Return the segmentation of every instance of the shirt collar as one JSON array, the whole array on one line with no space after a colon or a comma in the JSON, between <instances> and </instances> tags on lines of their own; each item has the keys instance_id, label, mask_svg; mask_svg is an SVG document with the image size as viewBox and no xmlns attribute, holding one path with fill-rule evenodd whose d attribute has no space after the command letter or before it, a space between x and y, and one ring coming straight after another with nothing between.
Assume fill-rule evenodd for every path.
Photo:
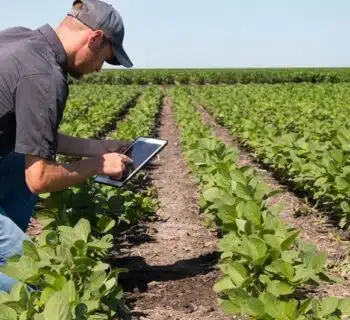
<instances>
[{"instance_id":1,"label":"shirt collar","mask_svg":"<svg viewBox=\"0 0 350 320\"><path fill-rule=\"evenodd\" d=\"M55 54L57 63L61 66L64 71L67 71L68 67L68 59L67 54L62 44L55 31L48 23L44 25L37 29L45 38L50 45L52 49Z\"/></svg>"}]
</instances>

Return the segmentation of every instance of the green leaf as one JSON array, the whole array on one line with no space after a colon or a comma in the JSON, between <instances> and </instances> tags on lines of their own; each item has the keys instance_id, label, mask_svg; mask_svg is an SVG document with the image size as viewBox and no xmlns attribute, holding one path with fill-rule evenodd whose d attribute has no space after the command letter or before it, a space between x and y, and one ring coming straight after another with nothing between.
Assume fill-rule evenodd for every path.
<instances>
[{"instance_id":1,"label":"green leaf","mask_svg":"<svg viewBox=\"0 0 350 320\"><path fill-rule=\"evenodd\" d=\"M226 265L225 272L226 273L230 276L231 280L238 286L240 286L244 283L248 276L248 273L244 266L244 265L241 264L237 262L230 262L232 263Z\"/></svg>"},{"instance_id":2,"label":"green leaf","mask_svg":"<svg viewBox=\"0 0 350 320\"><path fill-rule=\"evenodd\" d=\"M227 300L222 300L220 303L220 304L223 309L227 314L231 314L234 315L240 312L241 309L239 305L234 303L233 301Z\"/></svg>"},{"instance_id":3,"label":"green leaf","mask_svg":"<svg viewBox=\"0 0 350 320\"><path fill-rule=\"evenodd\" d=\"M307 281L311 278L315 276L315 274L314 270L305 268L302 265L300 266L295 267L295 274L292 280L292 282L303 282Z\"/></svg>"},{"instance_id":4,"label":"green leaf","mask_svg":"<svg viewBox=\"0 0 350 320\"><path fill-rule=\"evenodd\" d=\"M29 257L34 261L40 261L40 257L38 253L37 249L35 245L32 241L24 240L23 243L23 254Z\"/></svg>"},{"instance_id":5,"label":"green leaf","mask_svg":"<svg viewBox=\"0 0 350 320\"><path fill-rule=\"evenodd\" d=\"M109 249L113 247L113 244L109 242L103 241L102 239L100 240L96 240L92 241L87 244L89 248L96 249L105 249L105 250Z\"/></svg>"},{"instance_id":6,"label":"green leaf","mask_svg":"<svg viewBox=\"0 0 350 320\"><path fill-rule=\"evenodd\" d=\"M244 233L248 233L249 234L251 229L249 224L248 221L240 219L237 219L235 220L238 230Z\"/></svg>"},{"instance_id":7,"label":"green leaf","mask_svg":"<svg viewBox=\"0 0 350 320\"><path fill-rule=\"evenodd\" d=\"M302 240L299 240L298 245L299 245L299 249L304 252L312 252L312 253L317 251L317 249L316 245Z\"/></svg>"},{"instance_id":8,"label":"green leaf","mask_svg":"<svg viewBox=\"0 0 350 320\"><path fill-rule=\"evenodd\" d=\"M276 260L272 262L272 264L266 267L266 271L281 275L283 276L290 281L293 279L294 275L294 270L293 266L289 263L283 260Z\"/></svg>"},{"instance_id":9,"label":"green leaf","mask_svg":"<svg viewBox=\"0 0 350 320\"><path fill-rule=\"evenodd\" d=\"M344 159L344 155L342 151L343 150L333 150L329 152L332 159L333 159L340 164L341 163L342 163Z\"/></svg>"},{"instance_id":10,"label":"green leaf","mask_svg":"<svg viewBox=\"0 0 350 320\"><path fill-rule=\"evenodd\" d=\"M45 320L70 320L72 319L71 308L68 298L64 293L60 291L61 292L55 292L50 298L47 302L43 313L44 317Z\"/></svg>"},{"instance_id":11,"label":"green leaf","mask_svg":"<svg viewBox=\"0 0 350 320\"><path fill-rule=\"evenodd\" d=\"M88 320L108 320L108 316L104 314L100 314L96 313L92 315L89 315Z\"/></svg>"},{"instance_id":12,"label":"green leaf","mask_svg":"<svg viewBox=\"0 0 350 320\"><path fill-rule=\"evenodd\" d=\"M60 234L59 239L63 247L69 248L75 245L76 242L80 240L86 242L78 234L72 231L60 231Z\"/></svg>"},{"instance_id":13,"label":"green leaf","mask_svg":"<svg viewBox=\"0 0 350 320\"><path fill-rule=\"evenodd\" d=\"M42 210L36 213L38 222L45 228L46 228L54 222L56 221L55 214L47 210Z\"/></svg>"},{"instance_id":14,"label":"green leaf","mask_svg":"<svg viewBox=\"0 0 350 320\"><path fill-rule=\"evenodd\" d=\"M17 282L13 287L10 293L10 300L12 300L18 302L19 306L24 310L28 309L29 299L30 301L30 295L27 287L24 283L20 282Z\"/></svg>"},{"instance_id":15,"label":"green leaf","mask_svg":"<svg viewBox=\"0 0 350 320\"><path fill-rule=\"evenodd\" d=\"M103 290L105 295L108 291L111 291L117 283L117 279L115 277L112 277L108 278L108 279L104 281L103 286Z\"/></svg>"},{"instance_id":16,"label":"green leaf","mask_svg":"<svg viewBox=\"0 0 350 320\"><path fill-rule=\"evenodd\" d=\"M4 305L0 305L0 320L17 320L17 312L11 308L8 307Z\"/></svg>"},{"instance_id":17,"label":"green leaf","mask_svg":"<svg viewBox=\"0 0 350 320\"><path fill-rule=\"evenodd\" d=\"M232 180L236 182L236 184L239 183L245 185L247 184L247 181L242 171L240 170L233 170L235 171L231 171L230 173Z\"/></svg>"},{"instance_id":18,"label":"green leaf","mask_svg":"<svg viewBox=\"0 0 350 320\"><path fill-rule=\"evenodd\" d=\"M268 282L267 291L271 293L275 296L277 297L285 295L289 295L293 293L294 292L294 288L288 284L288 283L276 280L274 280L269 283Z\"/></svg>"},{"instance_id":19,"label":"green leaf","mask_svg":"<svg viewBox=\"0 0 350 320\"><path fill-rule=\"evenodd\" d=\"M263 282L262 283L266 285L271 282L271 280L270 276L269 276L265 274L261 274L259 277L259 281Z\"/></svg>"},{"instance_id":20,"label":"green leaf","mask_svg":"<svg viewBox=\"0 0 350 320\"><path fill-rule=\"evenodd\" d=\"M55 292L55 290L53 288L49 287L45 287L41 294L40 299L40 304L38 305L43 306L46 304L46 303Z\"/></svg>"},{"instance_id":21,"label":"green leaf","mask_svg":"<svg viewBox=\"0 0 350 320\"><path fill-rule=\"evenodd\" d=\"M299 255L299 253L298 251L293 249L294 250L283 251L281 256L282 260L287 262L291 264L295 261L294 260L298 259Z\"/></svg>"},{"instance_id":22,"label":"green leaf","mask_svg":"<svg viewBox=\"0 0 350 320\"><path fill-rule=\"evenodd\" d=\"M261 202L264 197L269 194L270 190L270 188L267 184L263 183L259 183L255 188L255 192L253 197L254 199L255 200Z\"/></svg>"},{"instance_id":23,"label":"green leaf","mask_svg":"<svg viewBox=\"0 0 350 320\"><path fill-rule=\"evenodd\" d=\"M252 201L249 201L244 204L243 209L244 212L243 213L247 220L257 226L261 226L261 214L260 209L257 203Z\"/></svg>"},{"instance_id":24,"label":"green leaf","mask_svg":"<svg viewBox=\"0 0 350 320\"><path fill-rule=\"evenodd\" d=\"M283 251L289 250L290 248L294 243L297 238L298 238L300 231L295 231L297 232L292 233L288 238L281 243L281 247Z\"/></svg>"},{"instance_id":25,"label":"green leaf","mask_svg":"<svg viewBox=\"0 0 350 320\"><path fill-rule=\"evenodd\" d=\"M54 287L56 291L61 291L63 287L66 282L66 278L64 276L60 276L56 278L54 282Z\"/></svg>"},{"instance_id":26,"label":"green leaf","mask_svg":"<svg viewBox=\"0 0 350 320\"><path fill-rule=\"evenodd\" d=\"M283 210L284 208L284 202L281 200L278 204L269 206L269 209L268 209L270 213L274 216L279 216Z\"/></svg>"},{"instance_id":27,"label":"green leaf","mask_svg":"<svg viewBox=\"0 0 350 320\"><path fill-rule=\"evenodd\" d=\"M342 315L350 316L350 298L343 298L342 300L341 298L338 307L338 309L341 311Z\"/></svg>"},{"instance_id":28,"label":"green leaf","mask_svg":"<svg viewBox=\"0 0 350 320\"><path fill-rule=\"evenodd\" d=\"M42 199L46 199L50 197L51 193L47 192L49 193L42 193L38 196Z\"/></svg>"},{"instance_id":29,"label":"green leaf","mask_svg":"<svg viewBox=\"0 0 350 320\"><path fill-rule=\"evenodd\" d=\"M236 193L237 197L238 197L245 200L249 201L253 200L252 196L248 187L249 186L244 185L240 183L237 183L236 189Z\"/></svg>"},{"instance_id":30,"label":"green leaf","mask_svg":"<svg viewBox=\"0 0 350 320\"><path fill-rule=\"evenodd\" d=\"M76 241L75 240L74 246L80 250L82 250L84 248L85 244L86 244L84 240L80 239Z\"/></svg>"},{"instance_id":31,"label":"green leaf","mask_svg":"<svg viewBox=\"0 0 350 320\"><path fill-rule=\"evenodd\" d=\"M21 313L19 319L20 320L27 320L29 317L29 311L25 311Z\"/></svg>"},{"instance_id":32,"label":"green leaf","mask_svg":"<svg viewBox=\"0 0 350 320\"><path fill-rule=\"evenodd\" d=\"M99 301L97 300L91 300L89 301L83 301L83 303L87 306L88 310L87 309L88 313L89 313L93 312L99 309L100 305Z\"/></svg>"},{"instance_id":33,"label":"green leaf","mask_svg":"<svg viewBox=\"0 0 350 320\"><path fill-rule=\"evenodd\" d=\"M94 291L98 291L102 286L107 276L106 272L102 271L96 271L98 272L93 272L91 280L88 284L89 284L89 290L93 292Z\"/></svg>"},{"instance_id":34,"label":"green leaf","mask_svg":"<svg viewBox=\"0 0 350 320\"><path fill-rule=\"evenodd\" d=\"M309 268L312 268L316 274L322 271L324 268L327 261L327 253L314 253L308 252L310 253L305 254L304 260L304 264Z\"/></svg>"},{"instance_id":35,"label":"green leaf","mask_svg":"<svg viewBox=\"0 0 350 320\"><path fill-rule=\"evenodd\" d=\"M270 234L265 234L263 237L265 241L268 245L274 249L275 249L280 252L281 250L281 240L277 236Z\"/></svg>"},{"instance_id":36,"label":"green leaf","mask_svg":"<svg viewBox=\"0 0 350 320\"><path fill-rule=\"evenodd\" d=\"M289 319L293 320L297 318L297 314L298 302L294 299L292 299L283 304L285 308L285 313L287 317L287 319Z\"/></svg>"},{"instance_id":37,"label":"green leaf","mask_svg":"<svg viewBox=\"0 0 350 320\"><path fill-rule=\"evenodd\" d=\"M64 283L66 284L63 285L62 292L68 299L69 303L75 303L76 299L76 291L74 282L71 280L68 281Z\"/></svg>"},{"instance_id":38,"label":"green leaf","mask_svg":"<svg viewBox=\"0 0 350 320\"><path fill-rule=\"evenodd\" d=\"M220 190L217 188L211 188L209 189L208 189L203 192L203 196L206 201L215 203L215 201L222 198Z\"/></svg>"},{"instance_id":39,"label":"green leaf","mask_svg":"<svg viewBox=\"0 0 350 320\"><path fill-rule=\"evenodd\" d=\"M267 252L267 248L265 243L260 239L256 237L250 237L246 243L245 244L247 248L248 255L250 256L252 260L256 262L258 260L265 257Z\"/></svg>"},{"instance_id":40,"label":"green leaf","mask_svg":"<svg viewBox=\"0 0 350 320\"><path fill-rule=\"evenodd\" d=\"M116 221L113 219L107 216L102 216L98 221L97 226L100 232L102 233L106 233L110 231L116 225Z\"/></svg>"},{"instance_id":41,"label":"green leaf","mask_svg":"<svg viewBox=\"0 0 350 320\"><path fill-rule=\"evenodd\" d=\"M229 207L228 210L222 207L219 211L217 215L217 217L221 220L224 225L227 225L234 224L236 219L235 218L235 213L233 209L234 208Z\"/></svg>"},{"instance_id":42,"label":"green leaf","mask_svg":"<svg viewBox=\"0 0 350 320\"><path fill-rule=\"evenodd\" d=\"M224 291L228 290L236 288L232 281L230 277L228 276L226 276L216 282L213 289L216 293Z\"/></svg>"},{"instance_id":43,"label":"green leaf","mask_svg":"<svg viewBox=\"0 0 350 320\"><path fill-rule=\"evenodd\" d=\"M254 298L252 297L248 299L248 304L247 304L249 311L250 315L255 316L262 316L265 314L264 305L258 298Z\"/></svg>"},{"instance_id":44,"label":"green leaf","mask_svg":"<svg viewBox=\"0 0 350 320\"><path fill-rule=\"evenodd\" d=\"M339 191L340 190L346 190L350 188L350 183L349 185L348 181L341 177L336 177L335 180L336 185Z\"/></svg>"},{"instance_id":45,"label":"green leaf","mask_svg":"<svg viewBox=\"0 0 350 320\"><path fill-rule=\"evenodd\" d=\"M53 232L49 232L46 236L46 242L50 247L55 248L59 243L59 238L56 232L52 231Z\"/></svg>"},{"instance_id":46,"label":"green leaf","mask_svg":"<svg viewBox=\"0 0 350 320\"><path fill-rule=\"evenodd\" d=\"M8 293L4 291L0 291L0 304L1 304L5 302L10 300L10 294L8 294Z\"/></svg>"},{"instance_id":47,"label":"green leaf","mask_svg":"<svg viewBox=\"0 0 350 320\"><path fill-rule=\"evenodd\" d=\"M339 302L339 301L337 298L333 297L328 297L323 299L317 303L316 304L315 312L318 317L324 317L330 315L337 309Z\"/></svg>"},{"instance_id":48,"label":"green leaf","mask_svg":"<svg viewBox=\"0 0 350 320\"><path fill-rule=\"evenodd\" d=\"M307 299L301 303L301 304L298 311L299 315L308 313L311 309L312 311L312 300L313 302L312 298L309 298Z\"/></svg>"},{"instance_id":49,"label":"green leaf","mask_svg":"<svg viewBox=\"0 0 350 320\"><path fill-rule=\"evenodd\" d=\"M282 320L281 317L283 314L282 306L280 301L274 296L270 293L263 293L259 295L259 299L264 305L264 311L274 319L280 319Z\"/></svg>"},{"instance_id":50,"label":"green leaf","mask_svg":"<svg viewBox=\"0 0 350 320\"><path fill-rule=\"evenodd\" d=\"M105 263L99 262L98 263L92 270L93 271L104 271L110 268L110 265Z\"/></svg>"},{"instance_id":51,"label":"green leaf","mask_svg":"<svg viewBox=\"0 0 350 320\"><path fill-rule=\"evenodd\" d=\"M15 263L9 263L4 266L0 267L0 271L9 276L10 277L14 278L21 281L27 281L27 280L36 276L39 275L39 269L37 263L37 262L26 256L21 256L19 262Z\"/></svg>"},{"instance_id":52,"label":"green leaf","mask_svg":"<svg viewBox=\"0 0 350 320\"><path fill-rule=\"evenodd\" d=\"M88 239L89 236L91 232L91 228L90 223L88 220L82 218L79 221L73 229L76 235L78 236L87 243Z\"/></svg>"}]
</instances>

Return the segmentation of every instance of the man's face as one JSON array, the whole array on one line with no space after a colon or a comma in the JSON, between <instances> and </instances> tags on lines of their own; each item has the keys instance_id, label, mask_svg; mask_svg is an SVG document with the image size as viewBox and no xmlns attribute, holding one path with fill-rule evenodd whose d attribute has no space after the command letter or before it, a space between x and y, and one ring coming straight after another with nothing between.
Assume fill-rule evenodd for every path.
<instances>
[{"instance_id":1,"label":"man's face","mask_svg":"<svg viewBox=\"0 0 350 320\"><path fill-rule=\"evenodd\" d=\"M114 52L111 45L108 41L104 40L103 33L98 32L94 32L88 39L86 43L77 51L75 58L74 65L69 72L71 76L77 79L81 78L85 74L87 74L100 71L105 61L110 59L114 56Z\"/></svg>"}]
</instances>

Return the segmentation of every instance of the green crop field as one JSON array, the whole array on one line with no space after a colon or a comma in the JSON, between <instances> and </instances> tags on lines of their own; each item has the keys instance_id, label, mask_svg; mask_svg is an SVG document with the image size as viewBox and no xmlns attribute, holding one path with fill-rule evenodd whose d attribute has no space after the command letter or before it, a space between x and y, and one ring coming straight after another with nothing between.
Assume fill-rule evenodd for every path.
<instances>
[{"instance_id":1,"label":"green crop field","mask_svg":"<svg viewBox=\"0 0 350 320\"><path fill-rule=\"evenodd\" d=\"M178 139L179 145L169 143L168 148L179 147L178 158L166 172L193 179L198 197L195 205L199 208L198 216L204 217L204 227L216 231L217 245L215 249L218 259L214 266L219 273L212 287L213 301L231 319L286 320L346 319L350 314L350 299L347 236L340 241L340 236L350 230L350 69L320 69L180 70L141 70L129 71L109 70L71 82L70 96L60 128L63 133L85 138L131 140L139 136L158 136L170 115L177 129L167 128L170 137ZM129 270L118 263L119 235L157 220L159 208L169 205L176 210L188 210L177 205L176 198L169 204L160 195L152 174L158 168L147 168L124 188L118 189L94 183L92 179L81 185L63 191L41 195L36 211L37 220L43 227L41 233L25 243L23 257L13 257L0 271L21 281L10 294L0 293L0 319L40 320L57 319L126 319L123 314L129 310L122 278ZM295 228L283 219L284 205L270 200L283 191L285 186L297 197L304 200L309 209L305 221L313 219L313 210L318 210L322 219L330 219L321 238L304 237L303 228ZM329 252L319 249L318 244L326 239L342 242L346 249L334 264ZM226 129L238 146L234 147L221 140L204 120L203 108L221 129ZM262 177L257 168L266 170L278 180L282 190L273 190ZM241 152L248 152L255 161L241 166L237 160ZM191 252L191 241L173 255L180 261L181 251ZM188 171L184 174L178 170L178 159L183 159ZM157 281L163 281L157 274L161 267L148 268ZM172 181L165 175L157 178L171 187ZM30 292L24 283L41 288L37 291ZM173 223L179 234L184 225ZM58 161L76 161L61 155ZM191 287L194 297L201 288ZM148 251L157 244L149 240ZM165 106L169 106L170 114L164 113ZM168 300L169 306L177 302ZM189 209L194 203L187 203Z\"/></svg>"}]
</instances>

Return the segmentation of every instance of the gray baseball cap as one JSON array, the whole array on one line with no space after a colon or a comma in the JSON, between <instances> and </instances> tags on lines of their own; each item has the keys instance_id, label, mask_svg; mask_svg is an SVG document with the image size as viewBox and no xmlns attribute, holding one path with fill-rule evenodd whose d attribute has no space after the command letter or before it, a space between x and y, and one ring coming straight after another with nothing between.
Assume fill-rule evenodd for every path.
<instances>
[{"instance_id":1,"label":"gray baseball cap","mask_svg":"<svg viewBox=\"0 0 350 320\"><path fill-rule=\"evenodd\" d=\"M74 0L73 5L81 3L82 7L78 10L73 9L67 14L74 17L89 27L94 30L100 30L104 31L106 37L111 43L115 54L114 57L106 62L112 65L121 65L128 68L134 66L124 49L123 44L125 30L122 18L116 9L111 5L99 0Z\"/></svg>"}]
</instances>

